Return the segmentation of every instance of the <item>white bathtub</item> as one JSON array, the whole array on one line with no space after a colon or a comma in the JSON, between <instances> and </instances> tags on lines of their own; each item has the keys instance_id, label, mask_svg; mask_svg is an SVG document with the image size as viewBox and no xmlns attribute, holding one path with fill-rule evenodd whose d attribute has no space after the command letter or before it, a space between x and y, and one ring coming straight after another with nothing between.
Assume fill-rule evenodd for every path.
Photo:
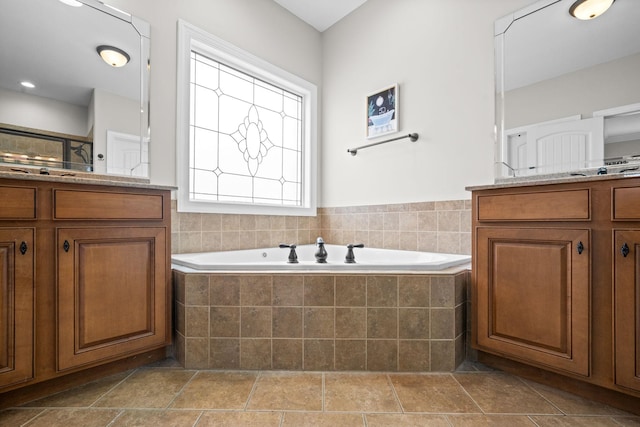
<instances>
[{"instance_id":1,"label":"white bathtub","mask_svg":"<svg viewBox=\"0 0 640 427\"><path fill-rule=\"evenodd\" d=\"M298 264L288 263L289 248L273 248L182 254L172 254L172 263L174 268L183 270L181 266L200 271L270 271L293 270L333 270L368 271L372 270L401 271L437 271L470 263L471 259L470 255L464 255L369 248L354 248L356 264L349 264L344 262L347 251L346 246L334 245L324 245L328 255L326 264L316 263L314 255L316 250L316 244L297 246L296 251L298 259Z\"/></svg>"}]
</instances>

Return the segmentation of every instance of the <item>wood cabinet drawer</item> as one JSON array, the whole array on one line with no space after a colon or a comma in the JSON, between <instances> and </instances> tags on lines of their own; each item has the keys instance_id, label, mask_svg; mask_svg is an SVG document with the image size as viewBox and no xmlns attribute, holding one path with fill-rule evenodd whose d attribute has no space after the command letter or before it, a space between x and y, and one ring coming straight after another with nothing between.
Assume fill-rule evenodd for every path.
<instances>
[{"instance_id":1,"label":"wood cabinet drawer","mask_svg":"<svg viewBox=\"0 0 640 427\"><path fill-rule=\"evenodd\" d=\"M589 189L580 189L576 190L567 190L510 194L478 195L478 221L547 221L570 220L590 220L590 194Z\"/></svg>"},{"instance_id":2,"label":"wood cabinet drawer","mask_svg":"<svg viewBox=\"0 0 640 427\"><path fill-rule=\"evenodd\" d=\"M54 194L54 219L60 220L65 219L129 220L146 219L159 220L163 219L163 196L154 194L143 194L123 192L105 192L55 189Z\"/></svg>"},{"instance_id":3,"label":"wood cabinet drawer","mask_svg":"<svg viewBox=\"0 0 640 427\"><path fill-rule=\"evenodd\" d=\"M612 191L613 206L612 211L612 220L636 220L640 219L640 187L625 187L623 188L613 188Z\"/></svg>"},{"instance_id":4,"label":"wood cabinet drawer","mask_svg":"<svg viewBox=\"0 0 640 427\"><path fill-rule=\"evenodd\" d=\"M36 189L34 188L0 186L0 200L2 201L0 205L0 219L36 219Z\"/></svg>"}]
</instances>

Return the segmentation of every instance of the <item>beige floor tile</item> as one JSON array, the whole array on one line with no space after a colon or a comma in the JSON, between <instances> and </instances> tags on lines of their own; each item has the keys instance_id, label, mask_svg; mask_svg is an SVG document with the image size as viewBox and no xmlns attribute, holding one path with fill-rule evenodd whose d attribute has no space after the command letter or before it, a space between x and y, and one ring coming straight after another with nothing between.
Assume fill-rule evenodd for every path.
<instances>
[{"instance_id":1,"label":"beige floor tile","mask_svg":"<svg viewBox=\"0 0 640 427\"><path fill-rule=\"evenodd\" d=\"M627 427L640 427L640 416L633 416L631 417L613 417L614 420L622 426Z\"/></svg>"},{"instance_id":2,"label":"beige floor tile","mask_svg":"<svg viewBox=\"0 0 640 427\"><path fill-rule=\"evenodd\" d=\"M551 402L564 413L570 415L631 415L625 412L601 403L591 401L572 394L530 381L524 381L527 384Z\"/></svg>"},{"instance_id":3,"label":"beige floor tile","mask_svg":"<svg viewBox=\"0 0 640 427\"><path fill-rule=\"evenodd\" d=\"M414 414L367 414L366 417L368 427L420 427L424 426L433 427L451 427L444 416L440 415Z\"/></svg>"},{"instance_id":4,"label":"beige floor tile","mask_svg":"<svg viewBox=\"0 0 640 427\"><path fill-rule=\"evenodd\" d=\"M0 410L0 426L20 426L24 424L28 421L43 413L43 409L9 409L5 410Z\"/></svg>"},{"instance_id":5,"label":"beige floor tile","mask_svg":"<svg viewBox=\"0 0 640 427\"><path fill-rule=\"evenodd\" d=\"M249 402L247 409L252 410L285 410L318 411L322 410L322 374L316 373L281 372L266 372L261 374L257 380L256 385Z\"/></svg>"},{"instance_id":6,"label":"beige floor tile","mask_svg":"<svg viewBox=\"0 0 640 427\"><path fill-rule=\"evenodd\" d=\"M557 414L561 413L558 409L525 384L521 379L502 373L456 373L452 375L458 381L485 413L526 414Z\"/></svg>"},{"instance_id":7,"label":"beige floor tile","mask_svg":"<svg viewBox=\"0 0 640 427\"><path fill-rule=\"evenodd\" d=\"M258 374L246 372L222 372L200 371L195 376L181 392L171 405L172 408L218 409L235 410L241 410L245 407Z\"/></svg>"},{"instance_id":8,"label":"beige floor tile","mask_svg":"<svg viewBox=\"0 0 640 427\"><path fill-rule=\"evenodd\" d=\"M450 374L429 374L425 375L390 375L390 377L403 409L407 412L450 413L481 413L480 409L466 393Z\"/></svg>"},{"instance_id":9,"label":"beige floor tile","mask_svg":"<svg viewBox=\"0 0 640 427\"><path fill-rule=\"evenodd\" d=\"M525 415L492 415L470 414L463 414L459 415L446 415L452 427L490 427L534 427L535 425L529 417Z\"/></svg>"},{"instance_id":10,"label":"beige floor tile","mask_svg":"<svg viewBox=\"0 0 640 427\"><path fill-rule=\"evenodd\" d=\"M593 416L584 417L574 416L531 416L532 420L540 427L620 427L611 417Z\"/></svg>"},{"instance_id":11,"label":"beige floor tile","mask_svg":"<svg viewBox=\"0 0 640 427\"><path fill-rule=\"evenodd\" d=\"M386 375L382 374L336 373L326 373L325 378L325 411L359 412L400 412L400 407L394 395L393 390Z\"/></svg>"},{"instance_id":12,"label":"beige floor tile","mask_svg":"<svg viewBox=\"0 0 640 427\"><path fill-rule=\"evenodd\" d=\"M277 427L281 425L282 412L204 412L200 419L196 425L198 427L259 427Z\"/></svg>"},{"instance_id":13,"label":"beige floor tile","mask_svg":"<svg viewBox=\"0 0 640 427\"><path fill-rule=\"evenodd\" d=\"M95 403L95 407L130 408L165 408L171 403L178 393L195 374L195 371L156 368L152 369L144 369L137 371Z\"/></svg>"},{"instance_id":14,"label":"beige floor tile","mask_svg":"<svg viewBox=\"0 0 640 427\"><path fill-rule=\"evenodd\" d=\"M102 396L117 385L133 372L128 370L127 372L116 374L81 386L34 401L27 404L24 406L37 407L89 407Z\"/></svg>"},{"instance_id":15,"label":"beige floor tile","mask_svg":"<svg viewBox=\"0 0 640 427\"><path fill-rule=\"evenodd\" d=\"M180 427L192 427L201 415L202 411L174 410L126 410L108 427L126 427L133 426L140 427L144 426L155 427L163 426Z\"/></svg>"},{"instance_id":16,"label":"beige floor tile","mask_svg":"<svg viewBox=\"0 0 640 427\"><path fill-rule=\"evenodd\" d=\"M85 409L75 408L73 409L48 409L36 418L27 424L28 427L105 427L122 411L118 409Z\"/></svg>"},{"instance_id":17,"label":"beige floor tile","mask_svg":"<svg viewBox=\"0 0 640 427\"><path fill-rule=\"evenodd\" d=\"M314 427L318 426L337 427L352 427L365 426L364 422L364 418L362 414L325 413L319 413L287 412L284 417L283 427Z\"/></svg>"}]
</instances>

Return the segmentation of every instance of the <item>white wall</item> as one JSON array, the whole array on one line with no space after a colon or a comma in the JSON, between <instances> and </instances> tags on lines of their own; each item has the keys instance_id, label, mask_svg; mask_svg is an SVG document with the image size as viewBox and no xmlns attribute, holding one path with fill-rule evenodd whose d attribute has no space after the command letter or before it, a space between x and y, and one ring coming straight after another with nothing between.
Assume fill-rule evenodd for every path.
<instances>
[{"instance_id":1,"label":"white wall","mask_svg":"<svg viewBox=\"0 0 640 427\"><path fill-rule=\"evenodd\" d=\"M51 99L18 92L0 89L0 123L9 124L71 135L82 136L88 136L88 108L62 102Z\"/></svg>"},{"instance_id":2,"label":"white wall","mask_svg":"<svg viewBox=\"0 0 640 427\"><path fill-rule=\"evenodd\" d=\"M317 85L321 94L320 150L321 154L319 205L324 207L460 199L471 197L463 187L493 182L494 118L493 21L528 4L533 0L371 0L322 34L293 16L271 0L108 0L112 4L151 23L151 181L156 184L175 185L176 21L181 18ZM347 148L371 142L365 139L365 95L395 82L400 83L401 132L419 132L419 142L402 141L362 151L354 158L346 152Z\"/></svg>"},{"instance_id":3,"label":"white wall","mask_svg":"<svg viewBox=\"0 0 640 427\"><path fill-rule=\"evenodd\" d=\"M196 26L315 84L321 89L321 36L314 28L301 21L271 0L107 0L107 3L130 13L150 23L151 27L151 109L150 176L152 183L160 185L176 185L175 147L176 125L176 38L177 20L182 19Z\"/></svg>"},{"instance_id":4,"label":"white wall","mask_svg":"<svg viewBox=\"0 0 640 427\"><path fill-rule=\"evenodd\" d=\"M368 0L365 4L323 34L323 77L322 202L325 207L335 206L446 200L471 198L464 186L493 183L494 135L494 83L493 24L495 20L532 2L528 0ZM400 133L418 132L421 138L415 143L405 140L363 150L353 157L346 152L347 148L370 143L365 138L365 95L395 82L399 83Z\"/></svg>"},{"instance_id":5,"label":"white wall","mask_svg":"<svg viewBox=\"0 0 640 427\"><path fill-rule=\"evenodd\" d=\"M95 119L93 136L94 140L93 150L94 152L94 170L96 173L105 174L107 170L106 166L107 160L98 160L98 154L103 154L105 159L111 154L107 150L107 131L113 131L130 135L140 135L140 103L99 89L94 89L92 100L96 119Z\"/></svg>"},{"instance_id":6,"label":"white wall","mask_svg":"<svg viewBox=\"0 0 640 427\"><path fill-rule=\"evenodd\" d=\"M592 112L625 105L637 103L638 99L637 95L640 91L640 80L637 73L640 68L640 54L636 54L624 58L567 74L551 79L509 91L505 92L505 103L507 107L508 113L505 117L505 128L507 129L580 114L585 118L592 117Z\"/></svg>"}]
</instances>

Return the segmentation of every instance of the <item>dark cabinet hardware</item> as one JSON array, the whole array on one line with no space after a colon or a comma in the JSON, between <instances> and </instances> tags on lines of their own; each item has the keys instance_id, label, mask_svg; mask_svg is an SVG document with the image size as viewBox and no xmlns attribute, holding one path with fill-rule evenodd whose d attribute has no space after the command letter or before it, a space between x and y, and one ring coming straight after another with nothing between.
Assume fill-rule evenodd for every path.
<instances>
[{"instance_id":1,"label":"dark cabinet hardware","mask_svg":"<svg viewBox=\"0 0 640 427\"><path fill-rule=\"evenodd\" d=\"M630 249L627 243L624 243L621 249L621 254L626 258L630 252Z\"/></svg>"},{"instance_id":2,"label":"dark cabinet hardware","mask_svg":"<svg viewBox=\"0 0 640 427\"><path fill-rule=\"evenodd\" d=\"M63 248L65 252L69 252L70 246L69 242L66 239L63 244Z\"/></svg>"},{"instance_id":3,"label":"dark cabinet hardware","mask_svg":"<svg viewBox=\"0 0 640 427\"><path fill-rule=\"evenodd\" d=\"M577 246L577 250L578 254L582 254L584 250L584 246L582 242L580 241Z\"/></svg>"},{"instance_id":4,"label":"dark cabinet hardware","mask_svg":"<svg viewBox=\"0 0 640 427\"><path fill-rule=\"evenodd\" d=\"M20 245L19 249L21 254L24 255L25 255L28 249L27 243L23 241Z\"/></svg>"}]
</instances>

